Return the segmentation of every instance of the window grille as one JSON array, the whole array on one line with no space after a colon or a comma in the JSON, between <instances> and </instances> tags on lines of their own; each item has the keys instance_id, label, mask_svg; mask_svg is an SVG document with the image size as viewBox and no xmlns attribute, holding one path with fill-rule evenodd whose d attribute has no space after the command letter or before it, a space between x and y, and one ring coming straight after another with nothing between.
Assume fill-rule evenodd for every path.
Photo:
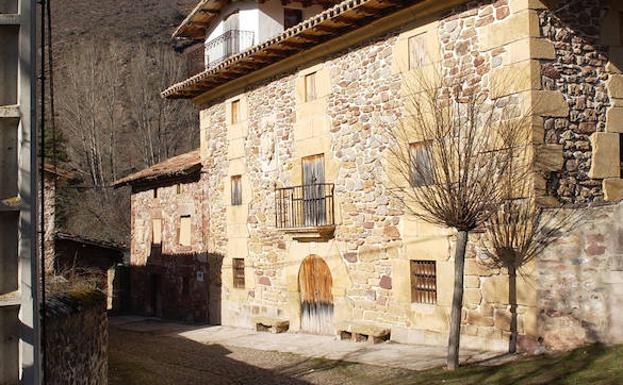
<instances>
[{"instance_id":1,"label":"window grille","mask_svg":"<svg viewBox=\"0 0 623 385\"><path fill-rule=\"evenodd\" d=\"M429 261L411 260L411 277L412 299L412 303L436 304L437 302L436 267L436 261Z\"/></svg>"}]
</instances>

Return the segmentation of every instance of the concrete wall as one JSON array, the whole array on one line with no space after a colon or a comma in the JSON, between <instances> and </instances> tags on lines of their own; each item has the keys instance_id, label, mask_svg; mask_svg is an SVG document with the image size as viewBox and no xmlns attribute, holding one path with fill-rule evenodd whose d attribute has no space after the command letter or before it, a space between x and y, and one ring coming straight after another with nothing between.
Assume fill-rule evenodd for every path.
<instances>
[{"instance_id":1,"label":"concrete wall","mask_svg":"<svg viewBox=\"0 0 623 385\"><path fill-rule=\"evenodd\" d=\"M72 385L76 384L99 385L104 385L108 383L107 371L108 367L108 323L106 311L106 296L99 292L76 292L67 294L59 294L49 297L46 304L46 384L51 385Z\"/></svg>"}]
</instances>

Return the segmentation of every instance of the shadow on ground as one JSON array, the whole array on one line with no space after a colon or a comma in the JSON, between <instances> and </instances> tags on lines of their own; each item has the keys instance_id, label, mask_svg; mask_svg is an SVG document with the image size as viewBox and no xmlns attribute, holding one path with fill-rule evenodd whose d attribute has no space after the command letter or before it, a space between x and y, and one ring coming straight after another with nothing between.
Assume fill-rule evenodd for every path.
<instances>
[{"instance_id":1,"label":"shadow on ground","mask_svg":"<svg viewBox=\"0 0 623 385\"><path fill-rule=\"evenodd\" d=\"M507 364L495 366L469 365L451 373L441 369L433 369L419 372L407 370L306 357L294 354L234 347L226 347L216 344L206 345L177 336L160 334L156 324L152 331L135 331L110 325L109 371L110 385L223 385L227 384L250 385L301 385L305 384L342 385L430 385L443 384L466 385L486 385L490 384L511 385L562 384L623 385L623 346L613 347L594 345L561 354L524 358Z\"/></svg>"}]
</instances>

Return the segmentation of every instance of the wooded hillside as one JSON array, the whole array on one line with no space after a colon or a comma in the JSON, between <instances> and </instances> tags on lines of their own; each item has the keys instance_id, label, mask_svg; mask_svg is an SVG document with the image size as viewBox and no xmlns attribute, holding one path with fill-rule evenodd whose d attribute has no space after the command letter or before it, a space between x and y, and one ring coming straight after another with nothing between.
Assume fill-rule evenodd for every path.
<instances>
[{"instance_id":1,"label":"wooded hillside","mask_svg":"<svg viewBox=\"0 0 623 385\"><path fill-rule=\"evenodd\" d=\"M128 188L114 190L110 186L114 180L175 155L198 147L197 113L189 101L168 101L160 98L160 91L172 83L184 78L186 69L185 61L175 50L169 35L196 3L196 0L97 0L52 0L53 65L56 145L52 145L51 120L47 112L46 147L46 158L49 163L55 158L59 166L74 172L77 178L69 184L59 185L57 195L58 226L65 231L122 242L129 242L130 209Z\"/></svg>"}]
</instances>

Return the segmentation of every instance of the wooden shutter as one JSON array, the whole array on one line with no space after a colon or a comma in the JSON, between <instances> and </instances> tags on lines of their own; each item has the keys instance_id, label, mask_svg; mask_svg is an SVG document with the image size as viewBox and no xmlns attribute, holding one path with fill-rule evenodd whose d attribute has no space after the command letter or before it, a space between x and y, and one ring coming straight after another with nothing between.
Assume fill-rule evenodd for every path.
<instances>
[{"instance_id":1,"label":"wooden shutter","mask_svg":"<svg viewBox=\"0 0 623 385\"><path fill-rule=\"evenodd\" d=\"M323 153L316 155L310 156L302 158L303 190L303 212L304 224L307 226L320 226L326 224L326 204L325 192L324 157Z\"/></svg>"},{"instance_id":2,"label":"wooden shutter","mask_svg":"<svg viewBox=\"0 0 623 385\"><path fill-rule=\"evenodd\" d=\"M425 38L426 34L422 34L413 36L408 39L409 59L409 69L416 69L430 64L430 55L426 48L426 42Z\"/></svg>"},{"instance_id":3,"label":"wooden shutter","mask_svg":"<svg viewBox=\"0 0 623 385\"><path fill-rule=\"evenodd\" d=\"M410 264L411 272L412 303L437 304L436 270L436 261L420 261L412 260Z\"/></svg>"},{"instance_id":4,"label":"wooden shutter","mask_svg":"<svg viewBox=\"0 0 623 385\"><path fill-rule=\"evenodd\" d=\"M305 75L304 79L305 83L305 101L308 102L316 99L316 73L314 72L309 74Z\"/></svg>"},{"instance_id":5,"label":"wooden shutter","mask_svg":"<svg viewBox=\"0 0 623 385\"><path fill-rule=\"evenodd\" d=\"M433 182L433 174L432 163L429 152L430 150L425 142L418 142L410 144L410 159L411 163L410 167L411 171L411 185L415 187L431 185Z\"/></svg>"},{"instance_id":6,"label":"wooden shutter","mask_svg":"<svg viewBox=\"0 0 623 385\"><path fill-rule=\"evenodd\" d=\"M240 175L236 175L231 177L231 205L241 205L242 203L242 194L241 177Z\"/></svg>"},{"instance_id":7,"label":"wooden shutter","mask_svg":"<svg viewBox=\"0 0 623 385\"><path fill-rule=\"evenodd\" d=\"M233 280L233 284L234 288L245 288L245 264L243 258L233 258L232 260Z\"/></svg>"}]
</instances>

